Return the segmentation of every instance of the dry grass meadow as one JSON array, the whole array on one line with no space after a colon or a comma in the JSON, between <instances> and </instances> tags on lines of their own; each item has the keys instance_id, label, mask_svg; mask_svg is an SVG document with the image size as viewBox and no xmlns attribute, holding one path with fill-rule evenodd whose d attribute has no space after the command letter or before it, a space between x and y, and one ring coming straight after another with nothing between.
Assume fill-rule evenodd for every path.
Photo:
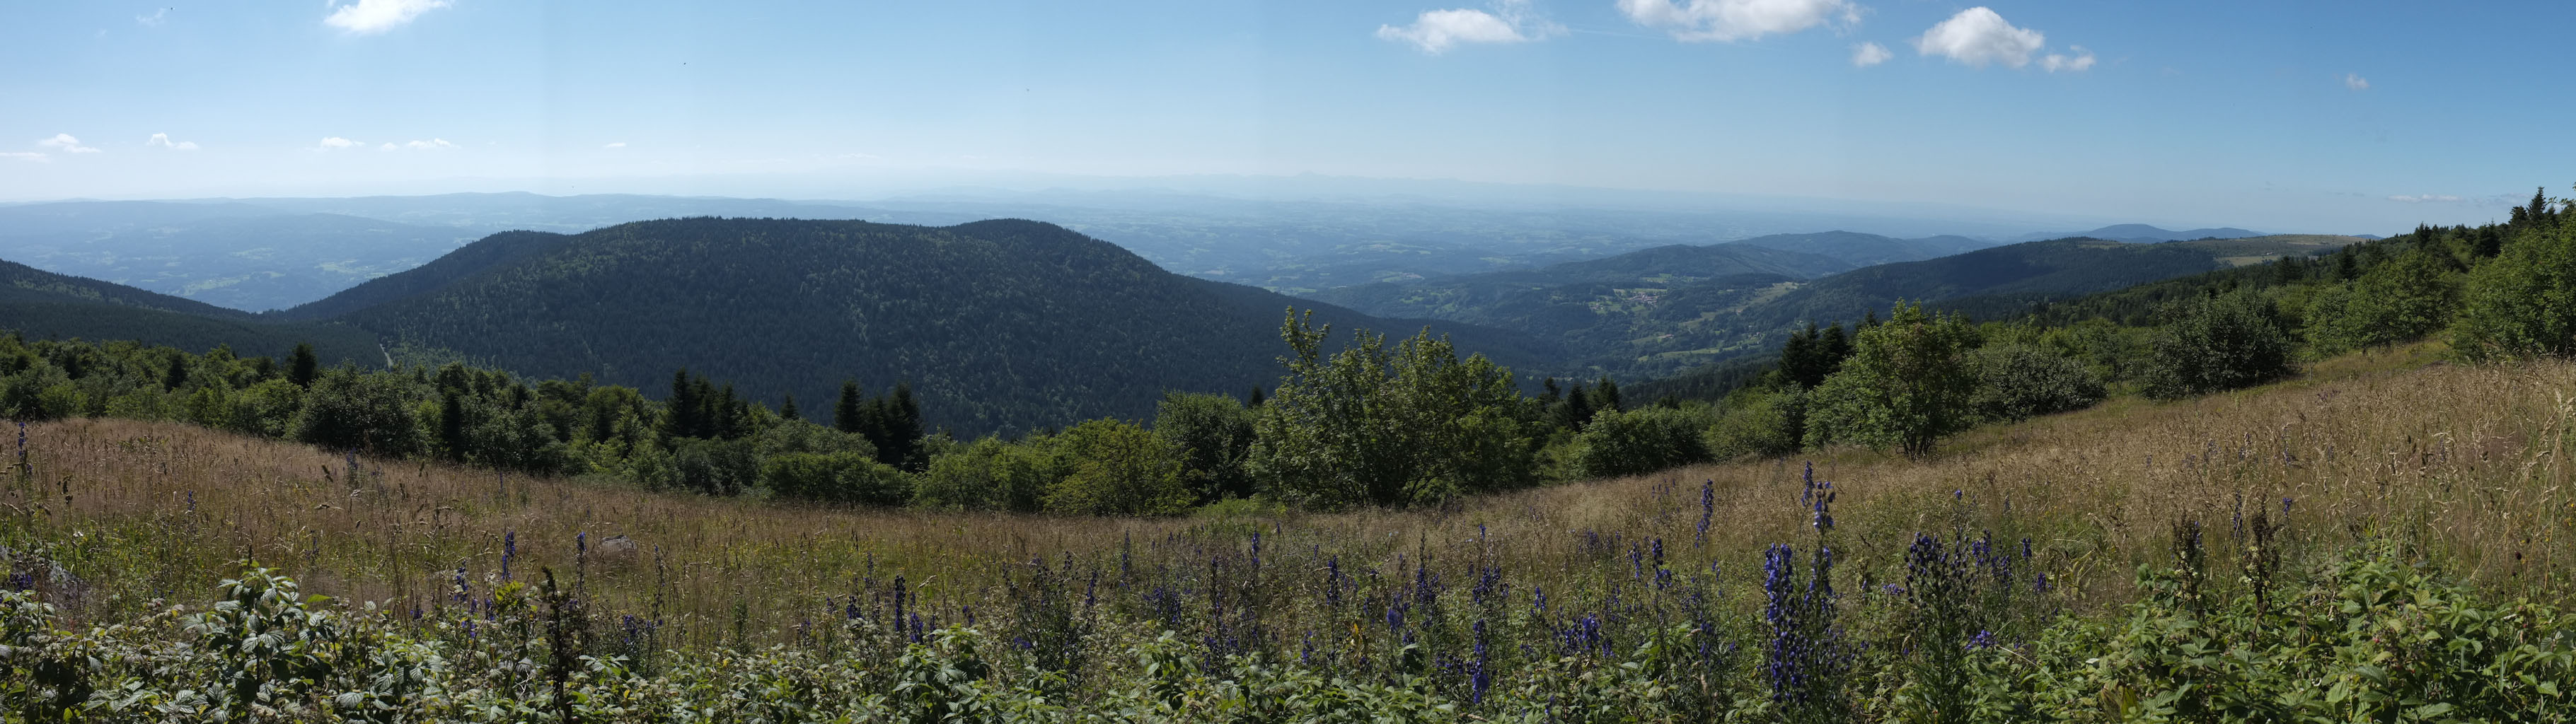
<instances>
[{"instance_id":1,"label":"dry grass meadow","mask_svg":"<svg viewBox=\"0 0 2576 724\"><path fill-rule=\"evenodd\" d=\"M1741 462L1544 488L1470 501L1446 510L1138 520L814 508L646 491L583 480L525 479L431 464L349 457L177 424L88 418L27 427L24 471L0 485L0 545L38 552L80 576L48 584L72 617L103 620L207 598L212 584L250 557L304 581L308 591L423 610L446 606L459 568L478 589L501 579L506 540L516 542L510 576L527 581L542 567L581 584L600 611L668 619L675 646L711 645L749 636L786 636L827 607L825 597L883 588L897 575L932 609L954 617L992 596L1034 558L1108 568L1189 565L1197 553L1260 533L1275 565L1322 567L1328 558L1404 586L1405 557L1495 561L1548 590L1581 590L1583 577L1624 570L1643 541L1661 540L1681 565L1714 564L1736 598L1749 600L1763 545L1810 542L1797 459ZM2480 367L2426 362L2427 355L2403 350L2329 361L2291 383L2163 405L2126 398L2093 410L1978 430L1949 443L1940 458L1921 462L1851 450L1813 457L1816 477L1837 484L1838 543L1858 584L1889 573L1916 531L2028 537L2071 605L2092 610L2128 601L2136 566L2164 560L2175 521L2200 520L2225 554L2232 529L2258 510L2288 521L2293 547L2327 552L2361 536L2392 536L2497 592L2564 601L2576 585L2576 505L2567 458L2576 420L2576 365L2554 362ZM1703 481L1714 491L1708 531L1700 535ZM614 535L637 542L631 552L601 543ZM587 533L590 553L576 556L576 535Z\"/></svg>"}]
</instances>

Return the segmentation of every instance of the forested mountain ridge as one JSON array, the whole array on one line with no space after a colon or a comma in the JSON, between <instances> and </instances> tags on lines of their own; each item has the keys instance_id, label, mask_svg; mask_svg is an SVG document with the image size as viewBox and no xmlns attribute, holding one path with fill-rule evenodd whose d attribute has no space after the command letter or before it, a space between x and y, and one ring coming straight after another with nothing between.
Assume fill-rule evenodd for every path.
<instances>
[{"instance_id":1,"label":"forested mountain ridge","mask_svg":"<svg viewBox=\"0 0 2576 724\"><path fill-rule=\"evenodd\" d=\"M311 342L325 360L382 360L371 335L346 327L316 324L280 325L263 323L247 313L113 283L43 271L16 262L0 261L0 328L37 339L82 337L93 341L140 340L202 351L224 344L245 355L276 356L285 354L300 342Z\"/></svg>"},{"instance_id":2,"label":"forested mountain ridge","mask_svg":"<svg viewBox=\"0 0 2576 724\"><path fill-rule=\"evenodd\" d=\"M1990 247L1997 244L1959 236L1939 236L1916 239L1900 239L1874 234L1844 231L1799 234L1776 234L1733 241L1726 244L1771 248L1825 256L1845 262L1855 267L1929 259Z\"/></svg>"},{"instance_id":3,"label":"forested mountain ridge","mask_svg":"<svg viewBox=\"0 0 2576 724\"><path fill-rule=\"evenodd\" d=\"M424 269L420 280L388 278L319 302L336 320L383 335L400 347L434 350L539 377L594 375L602 382L659 390L678 367L736 384L745 398L824 400L847 378L877 390L909 382L931 424L970 434L1053 426L1093 417L1147 418L1164 390L1239 391L1277 382L1281 315L1290 307L1317 306L1269 292L1174 275L1117 246L1039 221L993 220L940 228L845 221L693 218L632 223L563 237L503 235L460 251L475 257ZM1505 332L1429 322L1457 336L1464 352L1492 351L1498 362L1523 370L1553 363L1551 348ZM1345 309L1320 308L1320 321L1404 335L1426 322L1373 319Z\"/></svg>"},{"instance_id":4,"label":"forested mountain ridge","mask_svg":"<svg viewBox=\"0 0 2576 724\"><path fill-rule=\"evenodd\" d=\"M285 320L323 319L430 292L469 276L555 249L568 237L562 234L531 231L509 231L488 236L415 268L373 279L325 298L265 315L271 318Z\"/></svg>"}]
</instances>

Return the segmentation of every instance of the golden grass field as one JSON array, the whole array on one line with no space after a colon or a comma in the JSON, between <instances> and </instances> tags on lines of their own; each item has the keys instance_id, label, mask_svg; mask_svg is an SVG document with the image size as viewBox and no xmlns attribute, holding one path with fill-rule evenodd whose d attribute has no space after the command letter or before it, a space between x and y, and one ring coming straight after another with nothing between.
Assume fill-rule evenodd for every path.
<instances>
[{"instance_id":1,"label":"golden grass field","mask_svg":"<svg viewBox=\"0 0 2576 724\"><path fill-rule=\"evenodd\" d=\"M1434 510L1145 520L819 508L653 492L591 481L535 479L408 461L362 459L354 476L344 455L171 423L85 418L27 427L27 471L0 485L0 544L39 552L82 577L66 614L96 621L200 599L246 556L300 579L309 592L423 608L443 605L460 565L479 590L500 575L505 535L515 536L514 578L527 581L547 566L566 582L579 576L598 611L669 618L677 645L709 645L749 632L779 636L820 611L823 599L903 576L924 601L949 612L992 596L1009 571L1035 558L1114 566L1123 553L1138 567L1184 560L1181 549L1254 530L1286 565L1313 565L1308 553L1337 555L1348 568L1400 566L1397 556L1500 561L1518 578L1559 590L1624 555L1582 540L1665 541L1682 565L1714 561L1739 599L1753 586L1763 545L1810 543L1797 459L1737 462L1521 491ZM2128 601L2136 566L2163 560L2177 519L2201 520L2223 557L2236 516L2288 507L2292 545L2321 550L2369 535L2395 536L2499 593L2565 601L2576 585L2576 505L2567 458L2576 417L2576 365L2556 361L2480 367L2439 363L2421 347L2327 360L2300 380L2165 405L2126 397L2091 410L1970 432L1926 462L1846 449L1812 457L1817 479L1833 480L1846 575L1887 576L1915 532L1993 531L2000 541L2032 537L2041 563L2077 608L2096 609ZM1697 539L1702 481L1713 481L1714 510L1704 544ZM640 544L630 554L604 550L600 541L621 534ZM588 533L593 554L576 562L576 534Z\"/></svg>"}]
</instances>

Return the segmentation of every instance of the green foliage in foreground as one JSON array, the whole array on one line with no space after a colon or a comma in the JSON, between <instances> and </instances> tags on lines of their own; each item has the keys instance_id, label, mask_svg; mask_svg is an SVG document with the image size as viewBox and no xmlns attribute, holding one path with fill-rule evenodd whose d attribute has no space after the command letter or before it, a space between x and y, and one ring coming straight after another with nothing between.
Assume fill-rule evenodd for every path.
<instances>
[{"instance_id":1,"label":"green foliage in foreground","mask_svg":"<svg viewBox=\"0 0 2576 724\"><path fill-rule=\"evenodd\" d=\"M2014 614L2046 600L2014 576L1995 581L1994 547L1918 537L1901 584L1838 604L1832 592L1778 595L1804 585L1783 569L1764 620L1712 618L1690 584L1663 583L1615 626L1592 614L1552 616L1546 602L1488 605L1481 590L1426 591L1388 618L1406 643L1380 651L1343 651L1314 641L1281 652L1167 630L1152 613L1078 593L1037 564L1019 608L972 624L930 628L874 605L801 629L795 643L756 649L654 651L651 624L605 622L551 575L493 588L485 604L419 616L303 595L294 581L256 566L221 584L212 606L175 606L140 620L91 625L64 620L33 590L0 591L0 710L8 721L233 722L247 721L932 722L1426 722L1459 720L1605 722L2576 722L2576 621L2545 605L2496 599L2453 582L2388 543L2365 544L2318 564L2305 584L2254 555L2233 595L2218 595L2195 528L2182 528L2173 567L2140 570L2144 599L2111 618ZM1797 670L1832 660L1837 676Z\"/></svg>"}]
</instances>

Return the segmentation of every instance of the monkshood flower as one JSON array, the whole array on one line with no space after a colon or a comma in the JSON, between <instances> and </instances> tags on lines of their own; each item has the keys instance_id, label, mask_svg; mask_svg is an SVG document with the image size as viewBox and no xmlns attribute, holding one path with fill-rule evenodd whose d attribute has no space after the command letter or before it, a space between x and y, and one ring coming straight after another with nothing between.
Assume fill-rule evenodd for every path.
<instances>
[{"instance_id":1,"label":"monkshood flower","mask_svg":"<svg viewBox=\"0 0 2576 724\"><path fill-rule=\"evenodd\" d=\"M506 531L500 573L501 579L505 581L511 580L511 564L515 556L515 531Z\"/></svg>"},{"instance_id":2,"label":"monkshood flower","mask_svg":"<svg viewBox=\"0 0 2576 724\"><path fill-rule=\"evenodd\" d=\"M1695 536L1695 545L1701 545L1705 543L1707 533L1711 525L1714 511L1714 500L1713 479L1704 481L1701 493L1702 515L1697 524Z\"/></svg>"}]
</instances>

